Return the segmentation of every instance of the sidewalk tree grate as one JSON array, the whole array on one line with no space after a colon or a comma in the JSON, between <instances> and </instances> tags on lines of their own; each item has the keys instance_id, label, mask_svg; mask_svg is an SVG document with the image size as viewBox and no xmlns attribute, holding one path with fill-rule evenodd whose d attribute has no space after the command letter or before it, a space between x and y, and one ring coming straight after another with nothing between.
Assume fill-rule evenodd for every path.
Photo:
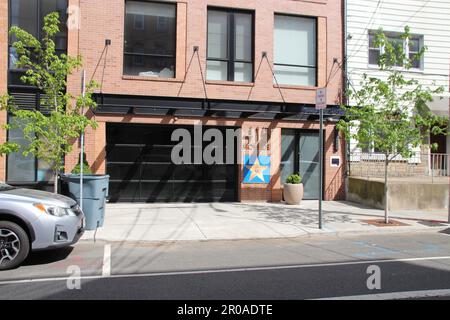
<instances>
[{"instance_id":1,"label":"sidewalk tree grate","mask_svg":"<svg viewBox=\"0 0 450 320\"><path fill-rule=\"evenodd\" d=\"M409 226L408 224L394 220L390 219L389 223L387 225L384 220L385 219L377 219L373 220L362 220L362 222L378 227L394 227L405 226Z\"/></svg>"},{"instance_id":2,"label":"sidewalk tree grate","mask_svg":"<svg viewBox=\"0 0 450 320\"><path fill-rule=\"evenodd\" d=\"M424 226L433 227L444 227L448 225L440 221L428 220L422 220L424 221L420 221L417 223L424 225Z\"/></svg>"}]
</instances>

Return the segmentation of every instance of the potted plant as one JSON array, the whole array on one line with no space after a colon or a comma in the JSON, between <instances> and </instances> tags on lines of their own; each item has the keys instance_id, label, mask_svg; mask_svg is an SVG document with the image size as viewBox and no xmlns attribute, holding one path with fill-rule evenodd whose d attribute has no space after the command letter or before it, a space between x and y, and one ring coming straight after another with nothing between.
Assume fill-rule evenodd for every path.
<instances>
[{"instance_id":1,"label":"potted plant","mask_svg":"<svg viewBox=\"0 0 450 320\"><path fill-rule=\"evenodd\" d=\"M298 174L292 174L287 177L286 182L283 187L283 196L287 204L292 205L299 205L303 197L304 192L304 188L302 182L302 177Z\"/></svg>"},{"instance_id":2,"label":"potted plant","mask_svg":"<svg viewBox=\"0 0 450 320\"><path fill-rule=\"evenodd\" d=\"M83 175L84 175L88 176L92 174L91 166L90 166L88 161L86 159L86 153L84 153L83 156ZM80 166L81 158L81 153L79 157L78 156L78 161L77 165L73 168L71 173L74 174L78 175L81 174L81 164Z\"/></svg>"}]
</instances>

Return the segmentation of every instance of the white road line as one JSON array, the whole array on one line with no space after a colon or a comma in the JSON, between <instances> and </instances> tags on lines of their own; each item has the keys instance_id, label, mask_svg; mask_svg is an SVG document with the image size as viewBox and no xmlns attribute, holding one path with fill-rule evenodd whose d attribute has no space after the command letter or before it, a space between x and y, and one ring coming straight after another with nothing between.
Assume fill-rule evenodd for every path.
<instances>
[{"instance_id":1,"label":"white road line","mask_svg":"<svg viewBox=\"0 0 450 320\"><path fill-rule=\"evenodd\" d=\"M441 290L435 290L413 291L399 292L385 293L351 296L335 297L331 298L315 299L318 300L389 300L402 299L423 298L430 297L434 298L439 297L445 297L450 296L450 289L443 289Z\"/></svg>"},{"instance_id":2,"label":"white road line","mask_svg":"<svg viewBox=\"0 0 450 320\"><path fill-rule=\"evenodd\" d=\"M111 246L110 244L106 244L104 247L103 267L102 270L102 277L110 277L111 275Z\"/></svg>"},{"instance_id":3,"label":"white road line","mask_svg":"<svg viewBox=\"0 0 450 320\"><path fill-rule=\"evenodd\" d=\"M119 278L131 278L154 277L166 276L187 275L209 274L238 272L259 271L285 270L290 269L297 269L321 267L346 266L351 265L378 264L386 263L403 262L448 260L450 260L450 256L438 256L436 257L406 258L397 259L375 260L364 260L349 262L323 263L319 264L290 265L284 266L253 267L241 268L220 269L216 269L192 271L185 271L163 272L154 273L111 275L109 270L109 276L101 276L97 275L89 276L83 276L81 280L90 280L106 278L114 279ZM28 279L5 281L0 281L0 285L29 283L63 281L66 281L70 277L62 277L58 278L50 278ZM109 269L110 267L110 247L109 249ZM103 267L103 273L105 270L105 263ZM105 254L107 249L105 244Z\"/></svg>"}]
</instances>

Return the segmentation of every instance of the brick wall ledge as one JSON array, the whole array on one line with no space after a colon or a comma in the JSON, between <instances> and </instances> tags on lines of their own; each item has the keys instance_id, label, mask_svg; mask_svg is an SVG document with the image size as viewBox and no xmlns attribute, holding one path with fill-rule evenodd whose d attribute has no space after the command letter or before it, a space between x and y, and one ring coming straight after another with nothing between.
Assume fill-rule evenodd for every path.
<instances>
[{"instance_id":1,"label":"brick wall ledge","mask_svg":"<svg viewBox=\"0 0 450 320\"><path fill-rule=\"evenodd\" d=\"M206 83L208 85L216 85L235 86L248 87L252 87L255 85L254 83L240 82L227 81L213 80L207 80Z\"/></svg>"},{"instance_id":2,"label":"brick wall ledge","mask_svg":"<svg viewBox=\"0 0 450 320\"><path fill-rule=\"evenodd\" d=\"M273 87L276 88L286 89L299 90L307 90L316 91L319 87L314 86L310 86L292 85L278 85L274 84Z\"/></svg>"},{"instance_id":3,"label":"brick wall ledge","mask_svg":"<svg viewBox=\"0 0 450 320\"><path fill-rule=\"evenodd\" d=\"M122 78L124 80L128 80L147 81L166 82L177 83L181 83L185 80L181 79L173 78L163 78L155 77L137 76L133 76L123 75Z\"/></svg>"}]
</instances>

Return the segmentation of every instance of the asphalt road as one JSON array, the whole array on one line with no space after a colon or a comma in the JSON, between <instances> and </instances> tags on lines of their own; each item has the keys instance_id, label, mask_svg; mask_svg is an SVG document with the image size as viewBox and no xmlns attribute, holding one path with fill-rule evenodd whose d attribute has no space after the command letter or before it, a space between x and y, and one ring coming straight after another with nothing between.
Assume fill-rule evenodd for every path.
<instances>
[{"instance_id":1,"label":"asphalt road","mask_svg":"<svg viewBox=\"0 0 450 320\"><path fill-rule=\"evenodd\" d=\"M351 298L356 299L401 299L437 297L444 299L450 296L450 236L445 233L421 233L417 234L399 234L365 235L343 237L327 236L289 239L230 241L187 242L156 244L132 243L99 243L83 242L70 249L53 252L34 253L21 268L0 273L0 299L209 299L230 300ZM367 283L372 274L367 272L370 266L379 268L381 289L369 290ZM372 276L370 284L377 283ZM82 279L76 278L79 270Z\"/></svg>"}]
</instances>

